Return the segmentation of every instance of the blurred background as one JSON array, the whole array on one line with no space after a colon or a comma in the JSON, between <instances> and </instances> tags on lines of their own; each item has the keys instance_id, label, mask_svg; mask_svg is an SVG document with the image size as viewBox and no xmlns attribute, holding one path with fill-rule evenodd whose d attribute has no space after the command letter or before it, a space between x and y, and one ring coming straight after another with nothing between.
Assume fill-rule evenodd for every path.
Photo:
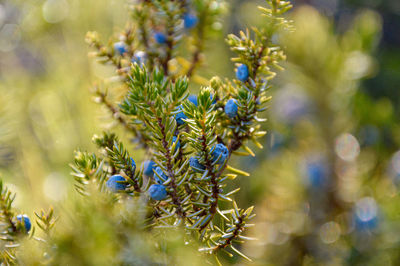
<instances>
[{"instance_id":1,"label":"blurred background","mask_svg":"<svg viewBox=\"0 0 400 266\"><path fill-rule=\"evenodd\" d=\"M255 204L257 216L254 229L248 234L258 237L257 241L244 244L244 252L254 259L256 265L312 265L320 263L327 265L395 265L400 259L400 200L398 187L400 183L400 89L400 2L396 0L297 0L290 15L294 21L296 32L275 37L285 45L288 57L284 72L279 73L271 92L273 99L267 112L268 121L264 126L269 133L264 141L264 150L258 150L256 158L241 158L235 163L252 175L236 179L242 189L236 196L241 208ZM72 189L73 180L69 174L74 149L94 150L91 141L92 135L112 126L109 114L91 100L90 89L96 81L103 79L112 84L113 69L96 63L87 56L88 50L84 38L87 31L97 30L105 41L115 30L122 29L128 16L124 0L14 0L0 2L0 175L17 194L16 207L30 215L36 209L50 205L60 206ZM200 72L206 79L213 76L234 77L233 65L230 61L231 54L223 38L227 33L234 33L253 25L262 25L263 19L255 14L256 7L265 1L237 1L231 0L221 36L209 42L206 51L207 64ZM234 257L228 262L239 263Z\"/></svg>"}]
</instances>

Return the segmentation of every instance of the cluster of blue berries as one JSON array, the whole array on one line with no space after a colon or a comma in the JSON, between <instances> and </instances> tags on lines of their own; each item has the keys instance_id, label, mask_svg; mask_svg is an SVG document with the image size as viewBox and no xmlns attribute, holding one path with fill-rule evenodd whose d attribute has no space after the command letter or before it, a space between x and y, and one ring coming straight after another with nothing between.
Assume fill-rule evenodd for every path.
<instances>
[{"instance_id":1,"label":"cluster of blue berries","mask_svg":"<svg viewBox=\"0 0 400 266\"><path fill-rule=\"evenodd\" d=\"M116 193L118 192L122 192L126 189L128 184L126 183L127 181L123 176L116 174L118 175L114 175L109 178L106 183L107 188L112 192ZM131 162L131 168L133 173L135 172L136 168L136 164L133 158L130 158Z\"/></svg>"},{"instance_id":2,"label":"cluster of blue berries","mask_svg":"<svg viewBox=\"0 0 400 266\"><path fill-rule=\"evenodd\" d=\"M141 65L145 64L145 62L147 58L146 52L138 50L140 51L136 51L132 57L131 62L134 63ZM114 51L120 55L124 55L127 51L127 45L123 42L122 41L114 43Z\"/></svg>"},{"instance_id":3,"label":"cluster of blue berries","mask_svg":"<svg viewBox=\"0 0 400 266\"><path fill-rule=\"evenodd\" d=\"M165 174L160 167L156 165L156 163L150 160L144 162L144 172L143 172L146 177L153 178L156 183L161 184L166 180L168 179L167 175L165 175Z\"/></svg>"},{"instance_id":4,"label":"cluster of blue berries","mask_svg":"<svg viewBox=\"0 0 400 266\"><path fill-rule=\"evenodd\" d=\"M152 184L149 189L148 192L151 198L158 201L163 200L167 197L167 192L165 187L163 184L163 180L161 179L167 180L168 178L159 166L157 166L155 162L154 162L150 160L144 162L143 169L144 169L143 174L148 177L150 178L154 178L154 179L157 184Z\"/></svg>"},{"instance_id":5,"label":"cluster of blue berries","mask_svg":"<svg viewBox=\"0 0 400 266\"><path fill-rule=\"evenodd\" d=\"M156 183L161 184L166 180L168 179L167 175L165 174L159 166L157 166L154 170L154 179Z\"/></svg>"},{"instance_id":6,"label":"cluster of blue berries","mask_svg":"<svg viewBox=\"0 0 400 266\"><path fill-rule=\"evenodd\" d=\"M192 13L185 13L183 17L184 27L186 29L190 29L194 28L197 24L198 23L198 19L196 15ZM159 44L166 44L167 42L167 37L163 32L159 31L155 31L153 35L155 41Z\"/></svg>"},{"instance_id":7,"label":"cluster of blue berries","mask_svg":"<svg viewBox=\"0 0 400 266\"><path fill-rule=\"evenodd\" d=\"M224 164L228 158L229 156L229 150L224 144L220 143L215 145L214 145L212 149L211 150L212 163L215 164ZM189 164L193 171L196 172L200 173L205 171L206 167L202 164L201 165L199 156L194 156L189 159Z\"/></svg>"},{"instance_id":8,"label":"cluster of blue berries","mask_svg":"<svg viewBox=\"0 0 400 266\"><path fill-rule=\"evenodd\" d=\"M144 162L143 167L143 174L149 178L153 178L157 184L151 185L148 192L151 198L155 200L164 200L167 196L167 192L165 186L161 184L164 182L162 179L167 180L168 178L164 173L160 167L158 167L154 161L149 160ZM109 190L115 193L119 192L123 192L127 187L126 179L120 175L113 175L107 180L106 185ZM132 168L135 169L136 165L133 159L131 157L132 164ZM180 144L178 140L176 147L179 148ZM175 137L174 141L175 143L176 139Z\"/></svg>"},{"instance_id":9,"label":"cluster of blue berries","mask_svg":"<svg viewBox=\"0 0 400 266\"><path fill-rule=\"evenodd\" d=\"M29 218L26 214L22 215L17 215L17 221L18 221L23 224L24 228L25 228L26 232L29 232L31 228L31 222Z\"/></svg>"},{"instance_id":10,"label":"cluster of blue berries","mask_svg":"<svg viewBox=\"0 0 400 266\"><path fill-rule=\"evenodd\" d=\"M185 13L183 17L184 25L185 29L190 29L196 26L198 22L198 19L196 15L192 13ZM153 35L153 37L156 42L157 43L161 45L167 43L167 37L163 32L159 31L155 31ZM122 55L127 52L127 46L124 41L121 41L114 43L114 50L120 55ZM139 64L143 64L146 54L140 51L136 53L132 59L132 62L136 62Z\"/></svg>"},{"instance_id":11,"label":"cluster of blue berries","mask_svg":"<svg viewBox=\"0 0 400 266\"><path fill-rule=\"evenodd\" d=\"M186 122L183 120L188 118L187 117L184 113L183 111L183 107L182 105L178 107L178 111L176 115L175 116L176 121L178 125L182 125ZM192 103L197 107L198 105L198 99L196 95L192 94L188 96L188 100ZM212 103L212 104L216 104L217 100L215 98ZM212 100L214 98L213 95L210 95L210 99Z\"/></svg>"},{"instance_id":12,"label":"cluster of blue berries","mask_svg":"<svg viewBox=\"0 0 400 266\"><path fill-rule=\"evenodd\" d=\"M238 107L237 100L235 99L229 99L226 104L224 110L227 116L232 119L236 117L238 113ZM249 70L247 66L248 65L242 64L240 65L239 65L236 71L236 76L240 81L245 82L249 77ZM180 125L184 124L183 118L184 120L188 117L183 113L182 106L179 107L179 112L177 113L176 118L178 125ZM195 105L198 106L198 100L196 95L189 95L188 100ZM214 99L213 104L217 103ZM211 94L210 96L211 100L213 97Z\"/></svg>"},{"instance_id":13,"label":"cluster of blue berries","mask_svg":"<svg viewBox=\"0 0 400 266\"><path fill-rule=\"evenodd\" d=\"M191 95L188 96L188 100L192 103L197 107L198 105L198 99L196 95L191 94ZM210 100L213 100L212 102L212 104L215 104L217 102L215 98L214 101L213 99L213 95L210 95Z\"/></svg>"},{"instance_id":14,"label":"cluster of blue berries","mask_svg":"<svg viewBox=\"0 0 400 266\"><path fill-rule=\"evenodd\" d=\"M157 184L152 184L149 189L149 196L155 200L162 200L166 198L167 196L167 192L165 187L163 184L163 180L167 180L168 178L167 176L162 170L158 165L153 171L154 171L153 175L154 179Z\"/></svg>"}]
</instances>

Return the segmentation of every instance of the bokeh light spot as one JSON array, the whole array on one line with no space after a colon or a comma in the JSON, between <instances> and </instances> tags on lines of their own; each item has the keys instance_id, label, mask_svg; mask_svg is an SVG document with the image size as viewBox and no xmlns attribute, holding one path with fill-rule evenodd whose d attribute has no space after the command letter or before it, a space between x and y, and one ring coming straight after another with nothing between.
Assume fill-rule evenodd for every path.
<instances>
[{"instance_id":1,"label":"bokeh light spot","mask_svg":"<svg viewBox=\"0 0 400 266\"><path fill-rule=\"evenodd\" d=\"M45 196L50 199L55 201L59 201L63 199L66 195L68 186L64 178L60 174L56 173L50 173L46 178L43 183L43 191Z\"/></svg>"},{"instance_id":2,"label":"bokeh light spot","mask_svg":"<svg viewBox=\"0 0 400 266\"><path fill-rule=\"evenodd\" d=\"M349 78L352 79L358 79L363 77L367 75L370 69L372 64L371 59L369 56L360 52L354 52L349 55L349 56L346 61L345 67L346 65L346 67L345 71Z\"/></svg>"},{"instance_id":3,"label":"bokeh light spot","mask_svg":"<svg viewBox=\"0 0 400 266\"><path fill-rule=\"evenodd\" d=\"M336 139L335 147L335 151L338 157L345 161L353 161L356 159L360 152L360 147L359 143L356 138L352 135L348 133L345 133L341 135Z\"/></svg>"},{"instance_id":4,"label":"bokeh light spot","mask_svg":"<svg viewBox=\"0 0 400 266\"><path fill-rule=\"evenodd\" d=\"M400 175L400 151L397 151L393 156L391 160L391 165L393 170L395 174L396 175Z\"/></svg>"},{"instance_id":5,"label":"bokeh light spot","mask_svg":"<svg viewBox=\"0 0 400 266\"><path fill-rule=\"evenodd\" d=\"M20 30L18 25L16 24L5 24L0 30L0 51L7 52L8 52L14 49L18 44L20 40L21 36Z\"/></svg>"},{"instance_id":6,"label":"bokeh light spot","mask_svg":"<svg viewBox=\"0 0 400 266\"><path fill-rule=\"evenodd\" d=\"M48 22L51 23L56 23L60 22L66 18L68 16L69 12L69 5L67 1L63 0L47 0L44 4L42 10L44 19Z\"/></svg>"},{"instance_id":7,"label":"bokeh light spot","mask_svg":"<svg viewBox=\"0 0 400 266\"><path fill-rule=\"evenodd\" d=\"M291 84L280 90L279 90L275 96L275 101L272 110L277 117L281 120L286 123L291 123L295 122L301 118L309 113L310 109L310 103L308 98L303 89L295 85Z\"/></svg>"},{"instance_id":8,"label":"bokeh light spot","mask_svg":"<svg viewBox=\"0 0 400 266\"><path fill-rule=\"evenodd\" d=\"M0 4L0 29L3 24L5 20L6 16L5 8Z\"/></svg>"},{"instance_id":9,"label":"bokeh light spot","mask_svg":"<svg viewBox=\"0 0 400 266\"><path fill-rule=\"evenodd\" d=\"M339 224L335 222L331 221L332 222L328 222L321 226L319 234L321 239L324 243L329 244L336 242L339 238L341 233L341 230Z\"/></svg>"},{"instance_id":10,"label":"bokeh light spot","mask_svg":"<svg viewBox=\"0 0 400 266\"><path fill-rule=\"evenodd\" d=\"M363 222L367 222L373 220L377 215L377 206L376 202L373 198L369 197L367 197L360 199L356 204L356 208L355 212L358 219Z\"/></svg>"}]
</instances>

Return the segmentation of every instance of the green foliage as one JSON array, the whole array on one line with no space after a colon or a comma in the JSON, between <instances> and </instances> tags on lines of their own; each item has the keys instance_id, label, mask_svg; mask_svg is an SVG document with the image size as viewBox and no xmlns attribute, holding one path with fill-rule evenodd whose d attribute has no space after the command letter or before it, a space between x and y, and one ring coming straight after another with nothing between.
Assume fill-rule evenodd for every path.
<instances>
[{"instance_id":1,"label":"green foliage","mask_svg":"<svg viewBox=\"0 0 400 266\"><path fill-rule=\"evenodd\" d=\"M71 174L74 176L76 182L75 186L78 192L82 194L87 194L87 189L86 191L85 186L91 183L96 183L102 191L107 174L103 170L103 166L104 162L98 159L95 154L91 154L86 152L77 151L75 154L75 158L74 163L71 167L73 171Z\"/></svg>"},{"instance_id":2,"label":"green foliage","mask_svg":"<svg viewBox=\"0 0 400 266\"><path fill-rule=\"evenodd\" d=\"M15 248L14 243L17 233L24 229L21 226L17 227L17 223L15 221L15 217L14 212L12 208L12 204L15 198L15 194L9 191L7 187L4 186L2 181L0 181L0 197L1 219L2 223L1 228L1 242L2 249L0 255L1 260L8 264L14 263L16 258L15 257Z\"/></svg>"},{"instance_id":3,"label":"green foliage","mask_svg":"<svg viewBox=\"0 0 400 266\"><path fill-rule=\"evenodd\" d=\"M3 265L13 265L19 263L17 251L22 242L26 240L30 242L35 241L41 242L42 241L46 242L45 240L34 237L35 230L26 229L25 219L18 220L13 204L16 194L12 193L0 180L0 216L1 222L0 229L1 233L0 242L0 258ZM53 210L51 207L48 212L41 211L41 214L36 214L37 218L37 226L49 237L56 220L53 216ZM50 246L46 246L45 250Z\"/></svg>"},{"instance_id":4,"label":"green foliage","mask_svg":"<svg viewBox=\"0 0 400 266\"><path fill-rule=\"evenodd\" d=\"M54 212L53 208L50 208L48 212L41 210L40 213L35 213L36 217L38 218L37 222L36 222L39 228L41 229L49 236L52 229L55 225L58 218L55 218L54 216Z\"/></svg>"},{"instance_id":5,"label":"green foliage","mask_svg":"<svg viewBox=\"0 0 400 266\"><path fill-rule=\"evenodd\" d=\"M269 87L266 82L276 75L275 71L281 69L278 63L286 58L280 46L272 43L272 36L280 30L289 28L291 23L280 16L292 6L287 2L267 1L271 9L263 8L262 10L268 18L268 27L264 29L253 29L254 40L248 31L238 36L230 35L227 40L231 48L238 56L232 61L248 65L251 77L244 83L237 80L223 82L216 76L210 81L210 86L201 88L195 105L187 100L190 80L182 74L190 77L198 63L205 32L212 19L217 19L216 14L207 14L211 7L221 5L220 1L195 1L192 7L196 10L199 21L194 32L196 48L192 53L192 62L186 72L172 72L170 67L174 57L178 58L176 47L185 37L194 38L190 34L185 36L180 28L182 14L188 11L190 5L176 2L148 1L133 7L133 18L137 26L137 36L131 28L122 33L120 38L127 46L126 52L121 55L112 52L112 43L107 49L99 43L96 33L88 34L88 42L98 50L97 56L103 63L108 62L115 65L127 88L125 95L116 109L103 99L99 101L105 103L112 113L124 118L121 125L135 127L135 142L142 145L164 174L154 173L168 191L168 198L160 202L149 201L148 205L153 211L146 221L152 229L182 227L192 236L191 243L197 238L208 247L201 250L215 254L220 250L227 249L246 258L247 257L231 244L247 239L243 234L251 215L253 208L239 209L231 196L240 189L224 191L228 180L235 178L237 174L247 175L247 173L227 165L232 154L255 155L245 143L250 140L262 147L256 139L266 134L260 130L259 122L263 121L259 116L269 99L266 92ZM108 176L118 172L129 176L127 192L129 196L138 196L148 188L155 180L145 180L140 171L136 175L130 165L130 156L122 143L116 140L114 135L105 134L97 143L106 150L105 157L99 160L106 162L103 168L108 170ZM230 99L235 99L238 104L238 115L231 119L224 112L224 105ZM189 165L189 157L196 157L205 170L200 173L193 171ZM229 154L221 161L222 155L215 159L215 146L218 142L226 148ZM151 29L164 33L167 41L163 44L157 43L151 36ZM135 52L143 48L142 58L135 57ZM177 115L182 116L183 122L177 123ZM98 172L97 163L91 171ZM108 139L114 139L112 147ZM152 17L156 12L160 16ZM133 65L129 66L132 57Z\"/></svg>"},{"instance_id":6,"label":"green foliage","mask_svg":"<svg viewBox=\"0 0 400 266\"><path fill-rule=\"evenodd\" d=\"M260 116L269 100L267 93L269 82L281 68L278 63L286 58L279 44L272 42L273 35L290 27L290 23L281 16L292 6L286 1L266 1L271 7L261 9L267 18L267 28L247 30L239 36L229 35L227 41L230 47L237 55L232 62L244 64L249 68L250 74L247 80L212 78L205 87L200 87L196 105L188 101L189 87L194 81L206 79L193 74L202 62L202 54L206 39L214 33L214 28L225 8L225 3L219 0L193 1L194 2L153 0L139 2L130 6L131 18L124 30L103 45L97 32L87 33L86 41L95 51L91 53L100 63L111 65L115 68L120 87L103 89L103 84L94 88L95 101L103 105L126 131L137 149L141 149L155 162L162 172L154 173L156 178L152 179L144 176L134 163L135 156L127 144L114 133L106 132L92 139L98 148L96 153L77 151L71 166L77 192L85 196L78 200L69 221L63 221L61 225L65 231L50 236L50 230L56 225L52 210L37 214L37 225L46 233L43 241L47 244L46 259L55 264L76 264L78 259L80 264L95 264L103 259L108 264L148 264L162 261L172 263L175 258L159 259L174 244L167 237L172 231L182 235L187 244L215 257L223 251L231 257L235 255L251 260L239 250L242 242L253 239L245 235L249 220L254 217L253 207L240 209L232 196L241 188L227 189L230 180L247 173L229 165L233 154L254 156L254 152L247 146L249 141L263 147L256 139L266 134L260 128L260 122L265 121ZM159 182L167 189L167 199L160 201L152 200L147 196L150 185ZM107 180L116 173L126 178L126 190L114 193L107 187ZM190 30L183 28L182 17L189 12L197 15L198 23ZM224 109L227 101L233 99L237 103L238 111L234 118L227 116ZM191 157L196 157L205 170L200 173L193 170L189 162ZM141 241L150 250L142 253L132 246ZM95 258L93 254L97 246L102 255ZM166 250L155 251L153 247L160 247L165 243ZM5 219L13 215L3 211ZM128 253L135 249L135 259Z\"/></svg>"},{"instance_id":7,"label":"green foliage","mask_svg":"<svg viewBox=\"0 0 400 266\"><path fill-rule=\"evenodd\" d=\"M13 0L0 5L0 90L0 165L4 181L0 214L0 265L202 265L214 263L247 265L250 258L257 265L395 265L399 258L399 239L400 131L398 124L397 83L392 81L399 69L396 0L380 1L300 1L287 20L285 13L292 6L289 1L269 0L257 11L259 0L231 1L230 16L222 21L227 6L223 1L201 0L180 1L126 0L45 1ZM88 33L87 40L91 48L89 60L84 55L88 49L82 40L85 33L94 28L102 34ZM98 78L91 91L100 108L89 102L88 84ZM56 207L36 212L37 207L46 205L46 199ZM220 37L221 30L239 32L224 39ZM374 10L354 10L358 5L371 6ZM72 152L77 147L75 161L68 167ZM97 131L92 144L88 139ZM187 13L193 20L185 23Z\"/></svg>"}]
</instances>

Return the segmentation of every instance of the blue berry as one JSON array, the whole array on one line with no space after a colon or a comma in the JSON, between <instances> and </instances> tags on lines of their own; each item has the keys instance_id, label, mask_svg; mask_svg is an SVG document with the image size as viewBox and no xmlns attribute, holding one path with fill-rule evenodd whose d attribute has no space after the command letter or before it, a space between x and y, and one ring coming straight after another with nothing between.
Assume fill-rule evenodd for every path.
<instances>
[{"instance_id":1,"label":"blue berry","mask_svg":"<svg viewBox=\"0 0 400 266\"><path fill-rule=\"evenodd\" d=\"M222 164L225 162L229 155L229 151L227 147L224 144L220 143L216 145L215 145L213 149L212 154L213 163L218 164Z\"/></svg>"},{"instance_id":2,"label":"blue berry","mask_svg":"<svg viewBox=\"0 0 400 266\"><path fill-rule=\"evenodd\" d=\"M154 34L154 38L157 43L160 44L165 44L167 42L167 38L165 34L161 32L155 32Z\"/></svg>"},{"instance_id":3,"label":"blue berry","mask_svg":"<svg viewBox=\"0 0 400 266\"><path fill-rule=\"evenodd\" d=\"M322 187L325 183L327 175L327 169L324 163L318 161L308 162L306 167L307 169L307 173L310 184L314 187Z\"/></svg>"},{"instance_id":4,"label":"blue berry","mask_svg":"<svg viewBox=\"0 0 400 266\"><path fill-rule=\"evenodd\" d=\"M133 174L135 172L136 168L136 164L133 158L130 158L131 162L131 167Z\"/></svg>"},{"instance_id":5,"label":"blue berry","mask_svg":"<svg viewBox=\"0 0 400 266\"><path fill-rule=\"evenodd\" d=\"M214 101L213 98L215 96L211 95L210 96L210 100L213 100L212 103L213 104L215 104L217 101L215 97Z\"/></svg>"},{"instance_id":6,"label":"blue berry","mask_svg":"<svg viewBox=\"0 0 400 266\"><path fill-rule=\"evenodd\" d=\"M110 177L106 183L106 186L113 192L119 192L124 191L127 185L124 183L121 182L126 182L126 179L120 175L114 175Z\"/></svg>"},{"instance_id":7,"label":"blue berry","mask_svg":"<svg viewBox=\"0 0 400 266\"><path fill-rule=\"evenodd\" d=\"M186 29L190 29L196 26L198 22L198 18L193 14L189 13L186 13L183 17L184 22L184 26Z\"/></svg>"},{"instance_id":8,"label":"blue berry","mask_svg":"<svg viewBox=\"0 0 400 266\"><path fill-rule=\"evenodd\" d=\"M235 99L229 99L226 104L224 109L225 111L225 112L229 118L235 118L233 117L237 116L238 109L237 102Z\"/></svg>"},{"instance_id":9,"label":"blue berry","mask_svg":"<svg viewBox=\"0 0 400 266\"><path fill-rule=\"evenodd\" d=\"M114 43L114 50L120 54L120 55L124 54L127 50L126 49L126 44L123 42L118 42Z\"/></svg>"},{"instance_id":10,"label":"blue berry","mask_svg":"<svg viewBox=\"0 0 400 266\"><path fill-rule=\"evenodd\" d=\"M188 100L193 103L193 104L197 106L198 104L198 100L196 95L189 95Z\"/></svg>"},{"instance_id":11,"label":"blue berry","mask_svg":"<svg viewBox=\"0 0 400 266\"><path fill-rule=\"evenodd\" d=\"M147 56L145 52L143 51L136 51L134 54L134 55L131 60L132 63L136 63L141 66L142 65L144 65L147 58Z\"/></svg>"},{"instance_id":12,"label":"blue berry","mask_svg":"<svg viewBox=\"0 0 400 266\"><path fill-rule=\"evenodd\" d=\"M154 170L156 166L155 162L151 161L152 160L148 160L143 163L143 174L148 177L153 177L154 173L154 171L152 170Z\"/></svg>"},{"instance_id":13,"label":"blue berry","mask_svg":"<svg viewBox=\"0 0 400 266\"><path fill-rule=\"evenodd\" d=\"M25 228L26 232L29 232L31 228L31 223L29 217L25 214L23 215L17 215L17 217L16 217L19 222L23 223L23 224Z\"/></svg>"},{"instance_id":14,"label":"blue berry","mask_svg":"<svg viewBox=\"0 0 400 266\"><path fill-rule=\"evenodd\" d=\"M149 194L152 199L160 201L161 200L165 199L167 196L167 192L164 185L158 184L154 184L152 185L151 185L148 191L149 191Z\"/></svg>"},{"instance_id":15,"label":"blue berry","mask_svg":"<svg viewBox=\"0 0 400 266\"><path fill-rule=\"evenodd\" d=\"M159 184L162 184L164 181L161 179L167 180L168 178L167 176L158 165L154 170L155 173L154 176L155 181Z\"/></svg>"},{"instance_id":16,"label":"blue berry","mask_svg":"<svg viewBox=\"0 0 400 266\"><path fill-rule=\"evenodd\" d=\"M186 122L182 119L187 119L187 117L184 113L182 109L183 109L181 105L178 110L180 111L176 114L175 118L178 125L182 125Z\"/></svg>"},{"instance_id":17,"label":"blue berry","mask_svg":"<svg viewBox=\"0 0 400 266\"><path fill-rule=\"evenodd\" d=\"M242 64L237 67L236 74L237 79L238 79L243 82L247 81L247 80L249 76L249 70L247 66L248 65Z\"/></svg>"},{"instance_id":18,"label":"blue berry","mask_svg":"<svg viewBox=\"0 0 400 266\"><path fill-rule=\"evenodd\" d=\"M205 166L200 163L198 157L192 157L189 159L189 163L190 167L194 170L192 171L199 172L204 172L206 168Z\"/></svg>"},{"instance_id":19,"label":"blue berry","mask_svg":"<svg viewBox=\"0 0 400 266\"><path fill-rule=\"evenodd\" d=\"M174 142L175 144L176 140L177 142L176 144L175 148L178 149L180 148L180 143L179 139L178 142L177 140L177 137L175 136L173 136L173 144Z\"/></svg>"},{"instance_id":20,"label":"blue berry","mask_svg":"<svg viewBox=\"0 0 400 266\"><path fill-rule=\"evenodd\" d=\"M188 100L191 102L196 106L198 106L198 97L195 95L189 95ZM210 95L210 100L212 100L212 104L215 104L216 103L216 99L215 98L213 101L213 97L213 95Z\"/></svg>"}]
</instances>

